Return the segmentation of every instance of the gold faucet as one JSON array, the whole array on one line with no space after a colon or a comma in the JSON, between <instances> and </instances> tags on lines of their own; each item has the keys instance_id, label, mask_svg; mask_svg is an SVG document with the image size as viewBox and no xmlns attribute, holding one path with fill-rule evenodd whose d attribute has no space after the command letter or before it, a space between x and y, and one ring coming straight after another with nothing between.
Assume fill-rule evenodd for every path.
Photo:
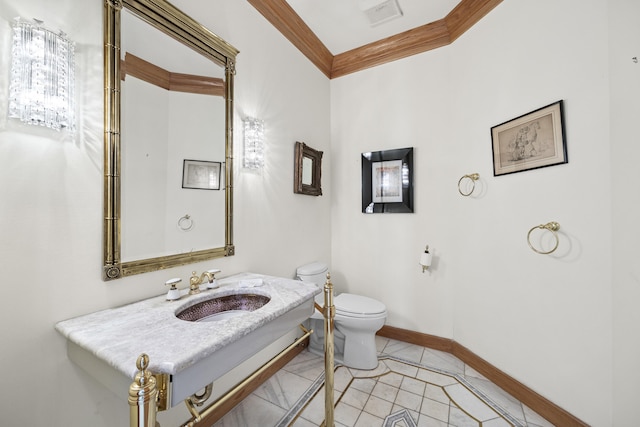
<instances>
[{"instance_id":1,"label":"gold faucet","mask_svg":"<svg viewBox=\"0 0 640 427\"><path fill-rule=\"evenodd\" d=\"M203 282L205 277L207 278L209 283L213 283L215 279L215 274L221 270L213 269L212 270L208 270L204 272L198 277L196 270L192 272L192 276L190 278L190 287L189 294L194 295L200 293L200 286Z\"/></svg>"}]
</instances>

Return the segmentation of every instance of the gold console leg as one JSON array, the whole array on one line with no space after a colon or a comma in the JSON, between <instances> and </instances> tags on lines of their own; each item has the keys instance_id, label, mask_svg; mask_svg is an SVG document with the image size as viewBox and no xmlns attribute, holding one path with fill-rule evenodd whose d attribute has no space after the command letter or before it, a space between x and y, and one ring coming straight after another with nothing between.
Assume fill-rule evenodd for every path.
<instances>
[{"instance_id":1,"label":"gold console leg","mask_svg":"<svg viewBox=\"0 0 640 427\"><path fill-rule=\"evenodd\" d=\"M156 378L146 369L149 365L149 356L143 353L137 359L136 366L139 371L136 375L133 383L130 385L128 401L130 406L130 427L160 427L156 421L158 392L156 384Z\"/></svg>"},{"instance_id":2,"label":"gold console leg","mask_svg":"<svg viewBox=\"0 0 640 427\"><path fill-rule=\"evenodd\" d=\"M330 280L330 275L328 272L326 282L324 286L324 307L323 311L324 319L324 346L325 368L325 427L334 427L334 372L334 327L335 307L333 301L333 286Z\"/></svg>"}]
</instances>

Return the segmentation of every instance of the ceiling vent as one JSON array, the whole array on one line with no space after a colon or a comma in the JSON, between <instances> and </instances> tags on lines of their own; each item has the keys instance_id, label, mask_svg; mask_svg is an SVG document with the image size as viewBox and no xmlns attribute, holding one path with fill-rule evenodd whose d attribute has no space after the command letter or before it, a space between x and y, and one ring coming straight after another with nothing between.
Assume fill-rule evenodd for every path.
<instances>
[{"instance_id":1,"label":"ceiling vent","mask_svg":"<svg viewBox=\"0 0 640 427\"><path fill-rule=\"evenodd\" d=\"M398 3L397 0L359 0L359 7L365 14L371 26L374 27L389 21L400 17L403 15Z\"/></svg>"}]
</instances>

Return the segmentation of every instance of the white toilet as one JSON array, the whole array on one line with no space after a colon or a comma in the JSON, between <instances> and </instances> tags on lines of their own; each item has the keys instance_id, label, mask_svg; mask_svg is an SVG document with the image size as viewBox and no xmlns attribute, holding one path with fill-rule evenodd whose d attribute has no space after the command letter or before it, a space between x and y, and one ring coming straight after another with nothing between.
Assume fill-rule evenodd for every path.
<instances>
[{"instance_id":1,"label":"white toilet","mask_svg":"<svg viewBox=\"0 0 640 427\"><path fill-rule=\"evenodd\" d=\"M334 359L348 367L359 369L368 370L376 368L378 364L377 353L375 342L375 334L384 324L387 316L386 307L383 303L374 299L358 295L343 293L334 297L335 314L334 323L335 327L334 340ZM323 289L328 269L326 264L319 262L315 262L297 268L297 276L302 281L314 283ZM319 355L324 355L324 317L316 310L310 320L313 331L310 340L310 351ZM324 294L320 293L316 296L315 300L320 306L324 306Z\"/></svg>"}]
</instances>

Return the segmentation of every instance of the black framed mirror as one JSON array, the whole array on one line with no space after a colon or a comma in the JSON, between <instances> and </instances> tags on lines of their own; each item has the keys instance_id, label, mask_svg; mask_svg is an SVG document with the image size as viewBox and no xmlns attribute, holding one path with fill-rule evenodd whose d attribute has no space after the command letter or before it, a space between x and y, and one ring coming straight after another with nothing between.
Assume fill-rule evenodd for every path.
<instances>
[{"instance_id":1,"label":"black framed mirror","mask_svg":"<svg viewBox=\"0 0 640 427\"><path fill-rule=\"evenodd\" d=\"M381 151L362 153L362 213L413 213L413 148L403 148Z\"/></svg>"},{"instance_id":2,"label":"black framed mirror","mask_svg":"<svg viewBox=\"0 0 640 427\"><path fill-rule=\"evenodd\" d=\"M321 167L323 152L314 149L301 142L296 142L295 147L294 178L294 193L316 196L322 195L321 180Z\"/></svg>"}]
</instances>

